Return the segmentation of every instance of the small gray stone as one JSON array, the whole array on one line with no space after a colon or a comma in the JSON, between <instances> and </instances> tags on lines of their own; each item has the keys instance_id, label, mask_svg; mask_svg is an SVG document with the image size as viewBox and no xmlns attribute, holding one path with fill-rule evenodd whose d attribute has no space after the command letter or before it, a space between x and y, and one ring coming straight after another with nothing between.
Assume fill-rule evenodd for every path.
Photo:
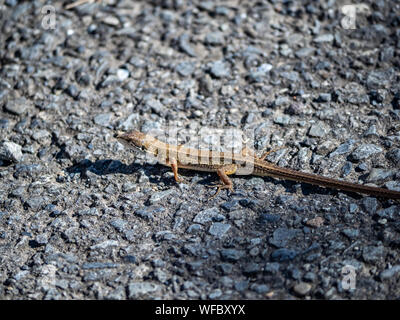
<instances>
[{"instance_id":1,"label":"small gray stone","mask_svg":"<svg viewBox=\"0 0 400 320\"><path fill-rule=\"evenodd\" d=\"M373 168L370 173L366 181L369 182L377 182L386 180L391 178L396 174L396 170L377 168Z\"/></svg>"},{"instance_id":2,"label":"small gray stone","mask_svg":"<svg viewBox=\"0 0 400 320\"><path fill-rule=\"evenodd\" d=\"M351 140L351 139L349 140L343 144L342 144L335 150L329 155L329 158L332 158L338 155L346 154L352 150L355 143L355 140Z\"/></svg>"},{"instance_id":3,"label":"small gray stone","mask_svg":"<svg viewBox=\"0 0 400 320\"><path fill-rule=\"evenodd\" d=\"M293 290L297 295L302 297L308 294L310 291L312 287L309 283L303 282L301 282L297 284L293 287Z\"/></svg>"},{"instance_id":4,"label":"small gray stone","mask_svg":"<svg viewBox=\"0 0 400 320\"><path fill-rule=\"evenodd\" d=\"M359 235L359 230L355 229L347 228L342 231L342 232L345 236L351 240L352 240L356 239Z\"/></svg>"},{"instance_id":5,"label":"small gray stone","mask_svg":"<svg viewBox=\"0 0 400 320\"><path fill-rule=\"evenodd\" d=\"M117 268L119 265L115 263L109 262L87 262L89 263L85 263L82 265L82 269L100 269L113 268Z\"/></svg>"},{"instance_id":6,"label":"small gray stone","mask_svg":"<svg viewBox=\"0 0 400 320\"><path fill-rule=\"evenodd\" d=\"M187 61L186 61L179 63L176 67L176 69L175 69L178 74L184 77L187 77L193 74L195 67L194 63Z\"/></svg>"},{"instance_id":7,"label":"small gray stone","mask_svg":"<svg viewBox=\"0 0 400 320\"><path fill-rule=\"evenodd\" d=\"M134 190L136 188L136 184L135 184L131 182L125 182L122 187L122 191L124 192L128 192Z\"/></svg>"},{"instance_id":8,"label":"small gray stone","mask_svg":"<svg viewBox=\"0 0 400 320\"><path fill-rule=\"evenodd\" d=\"M264 272L268 274L277 274L279 272L280 268L280 264L277 262L267 262L264 267Z\"/></svg>"},{"instance_id":9,"label":"small gray stone","mask_svg":"<svg viewBox=\"0 0 400 320\"><path fill-rule=\"evenodd\" d=\"M224 44L225 41L223 33L219 32L210 32L212 33L208 33L205 38L205 43L211 45L220 45Z\"/></svg>"},{"instance_id":10,"label":"small gray stone","mask_svg":"<svg viewBox=\"0 0 400 320\"><path fill-rule=\"evenodd\" d=\"M231 225L229 224L217 222L215 222L210 226L209 231L210 234L216 237L221 238L228 232L231 227Z\"/></svg>"},{"instance_id":11,"label":"small gray stone","mask_svg":"<svg viewBox=\"0 0 400 320\"><path fill-rule=\"evenodd\" d=\"M117 231L122 232L123 232L128 224L129 223L125 220L118 218L116 219L115 219L110 222L111 226L113 226Z\"/></svg>"},{"instance_id":12,"label":"small gray stone","mask_svg":"<svg viewBox=\"0 0 400 320\"><path fill-rule=\"evenodd\" d=\"M231 249L222 249L220 253L221 253L221 257L224 261L231 262L236 262L240 259L245 255L245 252L241 250Z\"/></svg>"},{"instance_id":13,"label":"small gray stone","mask_svg":"<svg viewBox=\"0 0 400 320\"><path fill-rule=\"evenodd\" d=\"M295 56L298 58L304 58L310 56L315 50L314 48L306 47L304 48L302 48L295 52Z\"/></svg>"},{"instance_id":14,"label":"small gray stone","mask_svg":"<svg viewBox=\"0 0 400 320\"><path fill-rule=\"evenodd\" d=\"M91 246L90 249L95 250L100 249L104 249L110 247L117 247L119 244L120 243L116 240L106 240L104 241Z\"/></svg>"},{"instance_id":15,"label":"small gray stone","mask_svg":"<svg viewBox=\"0 0 400 320\"><path fill-rule=\"evenodd\" d=\"M298 229L279 228L274 231L273 236L269 239L269 243L273 245L278 248L282 248L286 246L287 246L288 242L293 239L297 237L300 233L301 231Z\"/></svg>"},{"instance_id":16,"label":"small gray stone","mask_svg":"<svg viewBox=\"0 0 400 320\"><path fill-rule=\"evenodd\" d=\"M303 277L303 278L305 281L313 283L314 282L317 280L317 275L313 272L307 272Z\"/></svg>"},{"instance_id":17,"label":"small gray stone","mask_svg":"<svg viewBox=\"0 0 400 320\"><path fill-rule=\"evenodd\" d=\"M320 93L320 94L317 100L319 102L330 102L331 100L331 94L329 93Z\"/></svg>"},{"instance_id":18,"label":"small gray stone","mask_svg":"<svg viewBox=\"0 0 400 320\"><path fill-rule=\"evenodd\" d=\"M291 118L290 116L286 115L280 115L276 117L275 117L273 121L275 122L273 123L279 124L283 126L290 124Z\"/></svg>"},{"instance_id":19,"label":"small gray stone","mask_svg":"<svg viewBox=\"0 0 400 320\"><path fill-rule=\"evenodd\" d=\"M28 198L25 203L26 206L30 208L34 211L37 211L44 207L44 206L48 200L46 197L38 196L35 196Z\"/></svg>"},{"instance_id":20,"label":"small gray stone","mask_svg":"<svg viewBox=\"0 0 400 320\"><path fill-rule=\"evenodd\" d=\"M174 190L172 189L166 189L168 190L161 191L154 193L150 196L149 200L148 200L151 205L154 204L168 196L174 193Z\"/></svg>"},{"instance_id":21,"label":"small gray stone","mask_svg":"<svg viewBox=\"0 0 400 320\"><path fill-rule=\"evenodd\" d=\"M5 141L0 143L0 160L10 161L13 162L18 162L22 159L22 155L21 146L15 143L9 141Z\"/></svg>"},{"instance_id":22,"label":"small gray stone","mask_svg":"<svg viewBox=\"0 0 400 320\"><path fill-rule=\"evenodd\" d=\"M390 84L393 79L394 73L391 69L386 69L388 70L374 70L369 73L366 81L367 87L370 89L387 88L391 85Z\"/></svg>"},{"instance_id":23,"label":"small gray stone","mask_svg":"<svg viewBox=\"0 0 400 320\"><path fill-rule=\"evenodd\" d=\"M272 261L283 262L293 260L298 254L298 252L297 251L293 249L281 248L282 249L278 249L273 252L272 251L271 257Z\"/></svg>"},{"instance_id":24,"label":"small gray stone","mask_svg":"<svg viewBox=\"0 0 400 320\"><path fill-rule=\"evenodd\" d=\"M9 100L5 105L5 110L13 114L18 115L20 115L25 114L28 108L28 103L26 99L24 98L16 98L18 99Z\"/></svg>"},{"instance_id":25,"label":"small gray stone","mask_svg":"<svg viewBox=\"0 0 400 320\"><path fill-rule=\"evenodd\" d=\"M235 289L236 290L240 292L241 292L247 289L249 285L249 281L247 280L242 280L240 281L236 281L234 285Z\"/></svg>"},{"instance_id":26,"label":"small gray stone","mask_svg":"<svg viewBox=\"0 0 400 320\"><path fill-rule=\"evenodd\" d=\"M216 207L213 207L202 211L197 214L193 220L193 222L201 224L206 224L207 222L216 221L220 221L225 219L225 218Z\"/></svg>"},{"instance_id":27,"label":"small gray stone","mask_svg":"<svg viewBox=\"0 0 400 320\"><path fill-rule=\"evenodd\" d=\"M267 76L269 72L273 67L271 64L263 64L258 67L254 69L250 72L248 77L250 82L260 82L264 81L265 77Z\"/></svg>"},{"instance_id":28,"label":"small gray stone","mask_svg":"<svg viewBox=\"0 0 400 320\"><path fill-rule=\"evenodd\" d=\"M362 256L364 261L368 263L372 263L374 264L378 263L382 261L384 257L384 247L382 246L374 247L376 246L367 246L369 247L365 247L363 250Z\"/></svg>"},{"instance_id":29,"label":"small gray stone","mask_svg":"<svg viewBox=\"0 0 400 320\"><path fill-rule=\"evenodd\" d=\"M229 64L223 61L216 61L211 64L210 72L214 77L219 78L225 78L230 76L230 69Z\"/></svg>"},{"instance_id":30,"label":"small gray stone","mask_svg":"<svg viewBox=\"0 0 400 320\"><path fill-rule=\"evenodd\" d=\"M387 153L386 157L396 165L399 166L400 164L400 148L393 148Z\"/></svg>"},{"instance_id":31,"label":"small gray stone","mask_svg":"<svg viewBox=\"0 0 400 320\"><path fill-rule=\"evenodd\" d=\"M365 137L375 136L378 137L378 135L376 125L371 125L364 134Z\"/></svg>"},{"instance_id":32,"label":"small gray stone","mask_svg":"<svg viewBox=\"0 0 400 320\"><path fill-rule=\"evenodd\" d=\"M290 103L290 99L286 96L278 96L274 101L274 106L276 107L288 105Z\"/></svg>"},{"instance_id":33,"label":"small gray stone","mask_svg":"<svg viewBox=\"0 0 400 320\"><path fill-rule=\"evenodd\" d=\"M392 267L385 270L381 272L380 277L382 281L385 280L387 280L397 276L400 275L400 265L396 265Z\"/></svg>"},{"instance_id":34,"label":"small gray stone","mask_svg":"<svg viewBox=\"0 0 400 320\"><path fill-rule=\"evenodd\" d=\"M373 144L362 144L353 151L350 156L354 161L359 161L367 158L375 154L377 154L383 152L382 148Z\"/></svg>"},{"instance_id":35,"label":"small gray stone","mask_svg":"<svg viewBox=\"0 0 400 320\"><path fill-rule=\"evenodd\" d=\"M216 299L222 296L222 292L221 289L216 289L214 290L210 293L208 297L210 298L208 299Z\"/></svg>"},{"instance_id":36,"label":"small gray stone","mask_svg":"<svg viewBox=\"0 0 400 320\"><path fill-rule=\"evenodd\" d=\"M156 284L148 282L133 282L128 285L128 295L129 299L136 299L149 294L155 293L161 290L160 286Z\"/></svg>"},{"instance_id":37,"label":"small gray stone","mask_svg":"<svg viewBox=\"0 0 400 320\"><path fill-rule=\"evenodd\" d=\"M252 290L259 294L266 294L269 290L270 292L270 287L268 285L264 284L252 284L250 288Z\"/></svg>"},{"instance_id":38,"label":"small gray stone","mask_svg":"<svg viewBox=\"0 0 400 320\"><path fill-rule=\"evenodd\" d=\"M196 53L192 46L190 45L189 40L189 35L187 34L182 34L179 38L179 47L183 52L192 57L196 57Z\"/></svg>"},{"instance_id":39,"label":"small gray stone","mask_svg":"<svg viewBox=\"0 0 400 320\"><path fill-rule=\"evenodd\" d=\"M378 207L378 202L376 198L372 197L364 197L361 204L363 209L368 213L370 214L374 214L376 211Z\"/></svg>"},{"instance_id":40,"label":"small gray stone","mask_svg":"<svg viewBox=\"0 0 400 320\"><path fill-rule=\"evenodd\" d=\"M320 35L315 38L314 38L313 42L317 43L332 42L334 40L334 36L331 34L322 34L324 35Z\"/></svg>"},{"instance_id":41,"label":"small gray stone","mask_svg":"<svg viewBox=\"0 0 400 320\"><path fill-rule=\"evenodd\" d=\"M129 76L129 72L128 70L123 68L119 68L116 73L117 77L120 81L122 81L126 80Z\"/></svg>"},{"instance_id":42,"label":"small gray stone","mask_svg":"<svg viewBox=\"0 0 400 320\"><path fill-rule=\"evenodd\" d=\"M203 228L203 226L199 224L193 224L189 226L187 230L187 233L192 234L196 234L200 232Z\"/></svg>"},{"instance_id":43,"label":"small gray stone","mask_svg":"<svg viewBox=\"0 0 400 320\"><path fill-rule=\"evenodd\" d=\"M344 177L351 173L352 167L352 163L348 161L346 161L342 168L342 177Z\"/></svg>"},{"instance_id":44,"label":"small gray stone","mask_svg":"<svg viewBox=\"0 0 400 320\"><path fill-rule=\"evenodd\" d=\"M36 240L36 242L40 245L44 245L48 243L48 234L43 233L43 234L38 235L35 240Z\"/></svg>"},{"instance_id":45,"label":"small gray stone","mask_svg":"<svg viewBox=\"0 0 400 320\"><path fill-rule=\"evenodd\" d=\"M327 132L326 133L326 129L321 125L319 124L313 124L310 128L308 134L309 136L313 137L317 137L321 138L325 136Z\"/></svg>"},{"instance_id":46,"label":"small gray stone","mask_svg":"<svg viewBox=\"0 0 400 320\"><path fill-rule=\"evenodd\" d=\"M105 114L100 114L94 117L94 123L101 126L108 127L109 127L111 119L112 119L112 113L103 113Z\"/></svg>"}]
</instances>

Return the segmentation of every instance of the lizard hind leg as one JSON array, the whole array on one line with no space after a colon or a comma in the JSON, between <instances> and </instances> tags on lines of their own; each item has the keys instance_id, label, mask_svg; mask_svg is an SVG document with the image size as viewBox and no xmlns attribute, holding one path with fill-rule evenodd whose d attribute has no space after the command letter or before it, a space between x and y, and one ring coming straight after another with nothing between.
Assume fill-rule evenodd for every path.
<instances>
[{"instance_id":1,"label":"lizard hind leg","mask_svg":"<svg viewBox=\"0 0 400 320\"><path fill-rule=\"evenodd\" d=\"M223 183L218 185L217 184L218 188L216 192L210 199L212 199L218 195L220 191L224 189L228 189L233 192L233 183L229 177L227 176L233 174L237 171L237 165L235 164L230 164L232 165L227 165L222 167L222 168L217 169L217 173L220 178L221 182Z\"/></svg>"}]
</instances>

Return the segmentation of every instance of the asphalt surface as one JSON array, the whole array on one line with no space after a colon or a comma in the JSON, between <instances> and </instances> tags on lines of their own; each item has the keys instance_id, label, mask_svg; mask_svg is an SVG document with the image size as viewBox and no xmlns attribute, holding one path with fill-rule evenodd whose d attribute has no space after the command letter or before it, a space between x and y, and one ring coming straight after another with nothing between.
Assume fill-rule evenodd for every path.
<instances>
[{"instance_id":1,"label":"asphalt surface","mask_svg":"<svg viewBox=\"0 0 400 320\"><path fill-rule=\"evenodd\" d=\"M272 178L234 176L234 193L224 190L212 200L214 189L207 186L218 181L216 174L181 170L185 183L176 184L170 169L148 162L142 155L131 152L114 138L115 132L137 129L147 132L177 128L180 143L194 141L217 146L206 134L215 129L231 128L253 133L251 142L258 153L280 147L268 160L281 166L354 182L400 190L400 78L400 1L363 1L350 8L340 1L181 1L106 1L66 10L63 1L27 1L5 0L0 8L0 299L395 299L400 297L400 205L394 201L341 192Z\"/></svg>"}]
</instances>

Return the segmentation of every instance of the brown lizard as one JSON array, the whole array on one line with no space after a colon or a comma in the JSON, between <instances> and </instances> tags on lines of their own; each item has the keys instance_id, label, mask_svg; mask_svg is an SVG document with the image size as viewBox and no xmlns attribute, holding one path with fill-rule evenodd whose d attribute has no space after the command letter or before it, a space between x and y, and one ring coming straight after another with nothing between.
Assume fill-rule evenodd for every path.
<instances>
[{"instance_id":1,"label":"brown lizard","mask_svg":"<svg viewBox=\"0 0 400 320\"><path fill-rule=\"evenodd\" d=\"M115 135L121 142L133 148L149 154L157 158L158 162L163 165L171 167L176 182L182 182L178 175L178 168L190 169L199 171L216 172L220 178L223 184L218 185L218 189L214 196L218 194L221 189L228 189L233 191L233 184L231 180L228 176L233 174L244 175L268 176L276 178L291 180L351 192L366 194L377 197L381 197L395 199L400 199L400 192L382 188L362 185L334 179L280 167L274 164L265 161L266 156L273 151L266 152L259 158L254 151L246 147L239 153L227 153L207 150L203 150L168 144L161 141L151 136L138 131L133 131L127 133L119 132Z\"/></svg>"}]
</instances>

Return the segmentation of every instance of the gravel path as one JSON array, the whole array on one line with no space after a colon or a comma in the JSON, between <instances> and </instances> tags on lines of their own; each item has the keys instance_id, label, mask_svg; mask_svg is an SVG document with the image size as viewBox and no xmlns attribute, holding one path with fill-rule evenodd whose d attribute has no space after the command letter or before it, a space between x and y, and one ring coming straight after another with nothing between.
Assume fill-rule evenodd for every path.
<instances>
[{"instance_id":1,"label":"gravel path","mask_svg":"<svg viewBox=\"0 0 400 320\"><path fill-rule=\"evenodd\" d=\"M181 171L188 183L176 184L168 168L145 163L144 158L131 153L113 137L116 130L140 129L146 131L163 128L171 122L183 129L232 127L255 132L255 148L260 152L271 147L285 146L267 159L281 166L360 183L370 183L400 191L400 73L400 1L364 1L356 7L356 30L342 12L344 0L268 1L203 1L197 0L105 1L101 4L89 4L67 11L62 1L29 1L5 0L0 5L0 299L328 299L391 299L400 297L400 206L395 202L267 178L235 176L235 193L224 191L210 201L213 190L205 186L217 180L215 174Z\"/></svg>"}]
</instances>

